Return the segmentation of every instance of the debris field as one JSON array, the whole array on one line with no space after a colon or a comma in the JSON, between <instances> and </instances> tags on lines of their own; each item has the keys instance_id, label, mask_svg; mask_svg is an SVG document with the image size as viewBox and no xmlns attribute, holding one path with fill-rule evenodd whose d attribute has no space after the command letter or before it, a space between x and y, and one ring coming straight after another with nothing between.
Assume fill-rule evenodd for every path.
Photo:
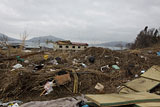
<instances>
[{"instance_id":1,"label":"debris field","mask_svg":"<svg viewBox=\"0 0 160 107\"><path fill-rule=\"evenodd\" d=\"M15 100L20 100L24 102L34 101L39 100L39 101L44 100L51 100L64 97L77 96L82 94L86 94L117 93L119 86L127 82L139 77L142 73L141 71L145 71L154 65L160 65L160 57L156 53L160 48L150 48L135 50L130 50L114 51L109 49L90 47L83 51L55 51L51 50L43 52L35 52L19 54L16 54L10 58L6 58L5 54L1 50L0 53L0 99L4 102ZM52 91L46 95L44 94L40 95L44 90L44 85L49 81L53 81L57 75L62 75L66 74L66 73L70 75L70 81L64 80L62 77L61 82L65 84L59 84L53 87ZM102 90L94 89L97 84L104 86ZM23 66L14 66L17 64L21 65ZM24 59L25 61L19 60ZM159 90L159 88L154 90Z\"/></svg>"}]
</instances>

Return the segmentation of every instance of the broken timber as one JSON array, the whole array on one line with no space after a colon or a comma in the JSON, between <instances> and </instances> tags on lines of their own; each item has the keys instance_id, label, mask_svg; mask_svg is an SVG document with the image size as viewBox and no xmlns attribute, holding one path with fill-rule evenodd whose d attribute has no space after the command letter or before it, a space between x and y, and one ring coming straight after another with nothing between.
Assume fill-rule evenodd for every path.
<instances>
[{"instance_id":1,"label":"broken timber","mask_svg":"<svg viewBox=\"0 0 160 107\"><path fill-rule=\"evenodd\" d=\"M78 93L78 77L76 71L72 70L74 78L74 82L73 93Z\"/></svg>"},{"instance_id":2,"label":"broken timber","mask_svg":"<svg viewBox=\"0 0 160 107\"><path fill-rule=\"evenodd\" d=\"M160 102L160 96L153 94L145 92L137 92L139 93L125 94L103 94L91 95L87 94L89 95L85 95L88 100L92 101L98 105L99 106L105 107L106 106L116 106L127 105L140 103L153 102Z\"/></svg>"},{"instance_id":3,"label":"broken timber","mask_svg":"<svg viewBox=\"0 0 160 107\"><path fill-rule=\"evenodd\" d=\"M147 103L143 103L137 104L136 105L135 107L159 107L160 106L160 102L151 102Z\"/></svg>"},{"instance_id":4,"label":"broken timber","mask_svg":"<svg viewBox=\"0 0 160 107\"><path fill-rule=\"evenodd\" d=\"M151 68L147 70L148 71L141 75L141 77L126 83L122 86L119 92L121 94L110 94L92 95L86 95L86 98L96 104L100 106L116 106L127 105L136 104L137 107L149 107L153 106L154 107L158 107L160 104L160 96L154 94L148 93L152 89L159 85L160 83L160 67L158 66L152 66Z\"/></svg>"},{"instance_id":5,"label":"broken timber","mask_svg":"<svg viewBox=\"0 0 160 107\"><path fill-rule=\"evenodd\" d=\"M160 67L158 66L152 66L151 68L147 70L148 71L141 75L141 77L142 77L150 79L157 81L159 81L160 83Z\"/></svg>"},{"instance_id":6,"label":"broken timber","mask_svg":"<svg viewBox=\"0 0 160 107\"><path fill-rule=\"evenodd\" d=\"M152 89L158 85L159 85L159 82L152 80L141 77L142 78L138 78L129 82L128 82L123 85L130 89L135 91L136 92L150 91Z\"/></svg>"},{"instance_id":7,"label":"broken timber","mask_svg":"<svg viewBox=\"0 0 160 107\"><path fill-rule=\"evenodd\" d=\"M148 92L152 89L159 85L160 83L160 67L158 66L152 66L151 68L146 71L148 72L145 72L145 73L141 75L141 77L126 83L122 86L125 86L120 89L119 93L126 93L141 92Z\"/></svg>"}]
</instances>

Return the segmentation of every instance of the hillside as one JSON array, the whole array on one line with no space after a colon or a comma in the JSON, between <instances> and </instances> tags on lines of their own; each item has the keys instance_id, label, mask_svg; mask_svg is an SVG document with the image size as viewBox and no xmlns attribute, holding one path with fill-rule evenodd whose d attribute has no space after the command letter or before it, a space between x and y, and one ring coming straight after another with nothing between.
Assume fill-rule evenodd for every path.
<instances>
[{"instance_id":1,"label":"hillside","mask_svg":"<svg viewBox=\"0 0 160 107\"><path fill-rule=\"evenodd\" d=\"M4 34L0 33L0 38L3 36L8 37L8 41L20 41L20 40L10 37Z\"/></svg>"},{"instance_id":2,"label":"hillside","mask_svg":"<svg viewBox=\"0 0 160 107\"><path fill-rule=\"evenodd\" d=\"M90 44L94 46L98 46L111 47L115 47L120 44L124 47L126 46L127 42L119 41L115 41L111 42L107 42L99 44Z\"/></svg>"},{"instance_id":3,"label":"hillside","mask_svg":"<svg viewBox=\"0 0 160 107\"><path fill-rule=\"evenodd\" d=\"M65 39L58 38L54 36L51 35L47 36L35 37L31 39L27 40L27 42L37 42L44 43L48 40L49 41L54 41L63 40Z\"/></svg>"},{"instance_id":4,"label":"hillside","mask_svg":"<svg viewBox=\"0 0 160 107\"><path fill-rule=\"evenodd\" d=\"M44 43L48 40L49 41L54 41L63 40L65 39L58 38L54 36L50 35L48 36L34 37L26 41L27 42L34 42L38 43L36 42ZM10 37L4 34L0 33L0 37L4 36L7 37L8 37L8 41L13 41L17 42L21 41L21 40Z\"/></svg>"}]
</instances>

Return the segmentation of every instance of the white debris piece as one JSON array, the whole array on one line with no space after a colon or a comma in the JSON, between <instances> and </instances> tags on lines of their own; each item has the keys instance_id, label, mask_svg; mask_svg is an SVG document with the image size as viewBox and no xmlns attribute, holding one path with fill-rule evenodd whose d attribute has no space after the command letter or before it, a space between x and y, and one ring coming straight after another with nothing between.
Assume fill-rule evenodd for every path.
<instances>
[{"instance_id":1,"label":"white debris piece","mask_svg":"<svg viewBox=\"0 0 160 107\"><path fill-rule=\"evenodd\" d=\"M104 87L102 84L98 83L97 83L95 87L95 89L99 90L100 92L103 91Z\"/></svg>"},{"instance_id":2,"label":"white debris piece","mask_svg":"<svg viewBox=\"0 0 160 107\"><path fill-rule=\"evenodd\" d=\"M104 72L103 70L105 69L103 68L108 68L109 69L110 68L109 65L105 65L107 66L102 66L101 68L101 72Z\"/></svg>"},{"instance_id":3,"label":"white debris piece","mask_svg":"<svg viewBox=\"0 0 160 107\"><path fill-rule=\"evenodd\" d=\"M24 63L28 64L29 62L29 60L25 60Z\"/></svg>"},{"instance_id":4,"label":"white debris piece","mask_svg":"<svg viewBox=\"0 0 160 107\"><path fill-rule=\"evenodd\" d=\"M145 73L145 70L142 70L141 72L142 74Z\"/></svg>"},{"instance_id":5,"label":"white debris piece","mask_svg":"<svg viewBox=\"0 0 160 107\"><path fill-rule=\"evenodd\" d=\"M85 69L87 67L86 64L82 63L81 64Z\"/></svg>"},{"instance_id":6,"label":"white debris piece","mask_svg":"<svg viewBox=\"0 0 160 107\"><path fill-rule=\"evenodd\" d=\"M7 106L10 107L18 107L20 106L16 103L12 105Z\"/></svg>"},{"instance_id":7,"label":"white debris piece","mask_svg":"<svg viewBox=\"0 0 160 107\"><path fill-rule=\"evenodd\" d=\"M50 69L51 72L56 71L55 69Z\"/></svg>"},{"instance_id":8,"label":"white debris piece","mask_svg":"<svg viewBox=\"0 0 160 107\"><path fill-rule=\"evenodd\" d=\"M53 87L53 82L47 82L44 87L44 88L47 92L44 94L46 95L50 93L52 91L53 91L52 85Z\"/></svg>"},{"instance_id":9,"label":"white debris piece","mask_svg":"<svg viewBox=\"0 0 160 107\"><path fill-rule=\"evenodd\" d=\"M22 65L21 64L17 64L12 67L15 69L22 68Z\"/></svg>"},{"instance_id":10,"label":"white debris piece","mask_svg":"<svg viewBox=\"0 0 160 107\"><path fill-rule=\"evenodd\" d=\"M77 59L73 59L72 63L75 65L78 64L78 60Z\"/></svg>"},{"instance_id":11,"label":"white debris piece","mask_svg":"<svg viewBox=\"0 0 160 107\"><path fill-rule=\"evenodd\" d=\"M138 75L138 74L136 74L135 76L137 79Z\"/></svg>"},{"instance_id":12,"label":"white debris piece","mask_svg":"<svg viewBox=\"0 0 160 107\"><path fill-rule=\"evenodd\" d=\"M33 51L30 50L24 50L24 52L29 53Z\"/></svg>"},{"instance_id":13,"label":"white debris piece","mask_svg":"<svg viewBox=\"0 0 160 107\"><path fill-rule=\"evenodd\" d=\"M55 59L48 62L51 63L55 65L58 65L57 59L56 61Z\"/></svg>"}]
</instances>

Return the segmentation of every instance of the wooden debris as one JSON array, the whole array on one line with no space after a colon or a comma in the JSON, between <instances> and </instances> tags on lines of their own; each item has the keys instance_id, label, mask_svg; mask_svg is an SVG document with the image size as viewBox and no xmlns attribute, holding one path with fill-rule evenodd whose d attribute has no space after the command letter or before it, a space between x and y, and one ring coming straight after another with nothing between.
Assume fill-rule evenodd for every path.
<instances>
[{"instance_id":1,"label":"wooden debris","mask_svg":"<svg viewBox=\"0 0 160 107\"><path fill-rule=\"evenodd\" d=\"M118 93L123 94L135 93L135 91L128 88L124 86L122 86L118 92Z\"/></svg>"},{"instance_id":2,"label":"wooden debris","mask_svg":"<svg viewBox=\"0 0 160 107\"><path fill-rule=\"evenodd\" d=\"M74 82L73 93L78 93L78 77L75 71L73 70L72 70L74 78Z\"/></svg>"},{"instance_id":3,"label":"wooden debris","mask_svg":"<svg viewBox=\"0 0 160 107\"><path fill-rule=\"evenodd\" d=\"M158 85L160 82L159 82L152 80L141 77L142 78L138 78L129 82L125 83L124 86L128 87L128 88L133 90L137 92L149 91Z\"/></svg>"},{"instance_id":4,"label":"wooden debris","mask_svg":"<svg viewBox=\"0 0 160 107\"><path fill-rule=\"evenodd\" d=\"M148 71L141 75L141 77L142 77L150 79L157 81L160 81L160 67L158 66L153 66L148 70L146 70Z\"/></svg>"},{"instance_id":5,"label":"wooden debris","mask_svg":"<svg viewBox=\"0 0 160 107\"><path fill-rule=\"evenodd\" d=\"M104 106L116 106L127 105L140 103L151 102L160 102L160 96L153 94L145 92L137 92L139 93L125 94L101 94L89 95L91 94L85 95L88 100L92 101L98 105L103 107Z\"/></svg>"},{"instance_id":6,"label":"wooden debris","mask_svg":"<svg viewBox=\"0 0 160 107\"><path fill-rule=\"evenodd\" d=\"M148 103L144 103L136 104L136 106L141 107L159 107L160 106L160 102L150 102Z\"/></svg>"}]
</instances>

